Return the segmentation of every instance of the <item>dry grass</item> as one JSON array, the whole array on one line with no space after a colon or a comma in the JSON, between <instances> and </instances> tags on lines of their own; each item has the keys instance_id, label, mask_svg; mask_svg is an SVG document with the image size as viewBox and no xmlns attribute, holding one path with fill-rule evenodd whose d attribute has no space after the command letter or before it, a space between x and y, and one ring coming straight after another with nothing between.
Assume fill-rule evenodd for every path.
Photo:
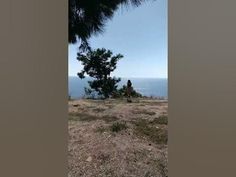
<instances>
[{"instance_id":1,"label":"dry grass","mask_svg":"<svg viewBox=\"0 0 236 177\"><path fill-rule=\"evenodd\" d=\"M160 157L157 161L157 167L160 173L160 177L168 177L168 170L167 166L168 164L168 160L167 153L163 152L161 152L161 156Z\"/></svg>"},{"instance_id":2,"label":"dry grass","mask_svg":"<svg viewBox=\"0 0 236 177\"><path fill-rule=\"evenodd\" d=\"M108 129L107 128L103 126L98 126L100 127L96 127L98 128L94 131L96 132L103 133L107 131Z\"/></svg>"},{"instance_id":3,"label":"dry grass","mask_svg":"<svg viewBox=\"0 0 236 177\"><path fill-rule=\"evenodd\" d=\"M68 151L69 177L125 177L166 177L167 171L167 161L161 152L167 153L167 126L168 122L167 113L167 103L149 99L135 100L131 103L127 103L126 100L118 99L120 100L107 100L103 101L95 100L74 100L69 102L69 138ZM72 105L79 105L75 107Z\"/></svg>"}]
</instances>

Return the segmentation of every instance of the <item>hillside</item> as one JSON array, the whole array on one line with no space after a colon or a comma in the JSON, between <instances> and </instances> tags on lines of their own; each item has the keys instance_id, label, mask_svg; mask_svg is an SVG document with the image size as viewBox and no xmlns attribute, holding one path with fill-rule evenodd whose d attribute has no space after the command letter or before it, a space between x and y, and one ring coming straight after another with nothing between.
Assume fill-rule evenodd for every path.
<instances>
[{"instance_id":1,"label":"hillside","mask_svg":"<svg viewBox=\"0 0 236 177\"><path fill-rule=\"evenodd\" d=\"M168 125L167 114L168 103L166 100L148 99L136 99L131 103L127 103L126 100L108 100L104 101L100 100L75 100L69 101L69 145L68 149L69 173L69 177L109 177L161 177L166 176L167 172L167 123Z\"/></svg>"}]
</instances>

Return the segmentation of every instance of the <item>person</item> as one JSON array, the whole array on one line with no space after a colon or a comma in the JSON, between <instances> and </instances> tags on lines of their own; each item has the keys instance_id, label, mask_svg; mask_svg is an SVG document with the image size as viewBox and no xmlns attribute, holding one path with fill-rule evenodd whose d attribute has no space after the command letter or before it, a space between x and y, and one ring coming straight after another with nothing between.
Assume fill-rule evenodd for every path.
<instances>
[{"instance_id":1,"label":"person","mask_svg":"<svg viewBox=\"0 0 236 177\"><path fill-rule=\"evenodd\" d=\"M131 97L132 88L132 84L130 80L128 80L127 85L127 102L132 102Z\"/></svg>"}]
</instances>

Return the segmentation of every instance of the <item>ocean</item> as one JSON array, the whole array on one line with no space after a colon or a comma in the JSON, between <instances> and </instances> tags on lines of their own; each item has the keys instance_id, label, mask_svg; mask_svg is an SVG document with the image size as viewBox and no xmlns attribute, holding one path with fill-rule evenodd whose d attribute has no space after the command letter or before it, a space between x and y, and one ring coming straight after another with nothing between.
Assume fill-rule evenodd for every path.
<instances>
[{"instance_id":1,"label":"ocean","mask_svg":"<svg viewBox=\"0 0 236 177\"><path fill-rule=\"evenodd\" d=\"M140 93L144 96L153 97L163 97L168 98L168 94L167 96L168 90L168 81L167 79L151 78L129 78L130 79L135 90ZM68 80L68 86L69 92L68 94L74 99L82 98L83 97L85 93L84 91L84 87L88 87L88 83L87 82L92 79L90 78L81 79L78 77L69 77ZM121 78L121 80L118 84L118 88L123 87L121 86L126 85L128 78L125 78Z\"/></svg>"}]
</instances>

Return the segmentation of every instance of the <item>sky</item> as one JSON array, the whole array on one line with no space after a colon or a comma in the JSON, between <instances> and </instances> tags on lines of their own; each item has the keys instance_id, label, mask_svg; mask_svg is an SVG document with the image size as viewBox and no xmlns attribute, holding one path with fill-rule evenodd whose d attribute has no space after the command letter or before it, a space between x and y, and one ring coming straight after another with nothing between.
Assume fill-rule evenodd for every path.
<instances>
[{"instance_id":1,"label":"sky","mask_svg":"<svg viewBox=\"0 0 236 177\"><path fill-rule=\"evenodd\" d=\"M112 75L114 76L126 78L167 78L168 61L167 56L167 35L168 31L167 24L167 0L154 0L156 1L149 0L138 7L122 8L117 10L113 18L106 23L105 29L104 33L92 37L89 41L90 44L93 49L102 48L110 49L114 55L121 53L124 57L117 63L117 68ZM78 44L68 46L68 55L69 59L68 66L68 76L77 76L77 73L82 70L82 66L76 58L78 50Z\"/></svg>"}]
</instances>

